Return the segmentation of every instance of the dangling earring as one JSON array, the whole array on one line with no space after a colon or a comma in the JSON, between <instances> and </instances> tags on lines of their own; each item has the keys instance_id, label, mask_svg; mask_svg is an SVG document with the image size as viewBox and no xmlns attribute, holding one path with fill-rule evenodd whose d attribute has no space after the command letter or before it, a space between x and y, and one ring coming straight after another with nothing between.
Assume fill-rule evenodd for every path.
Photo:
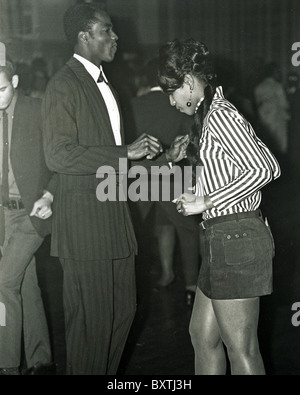
<instances>
[{"instance_id":1,"label":"dangling earring","mask_svg":"<svg viewBox=\"0 0 300 395\"><path fill-rule=\"evenodd\" d=\"M191 107L192 102L191 104L192 90L192 89L190 86L190 97L187 103L186 104L187 107Z\"/></svg>"}]
</instances>

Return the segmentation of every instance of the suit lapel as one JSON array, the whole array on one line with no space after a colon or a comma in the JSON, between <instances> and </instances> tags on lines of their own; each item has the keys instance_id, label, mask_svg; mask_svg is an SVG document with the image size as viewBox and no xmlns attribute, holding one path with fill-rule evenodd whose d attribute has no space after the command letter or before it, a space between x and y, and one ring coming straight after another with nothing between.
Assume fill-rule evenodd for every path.
<instances>
[{"instance_id":1,"label":"suit lapel","mask_svg":"<svg viewBox=\"0 0 300 395\"><path fill-rule=\"evenodd\" d=\"M108 137L112 144L115 144L115 140L109 116L105 102L101 93L91 75L87 72L85 68L76 58L72 57L66 64L72 69L78 79L82 82L82 86L86 94L88 104L91 112L96 119L97 125L105 125L105 127L101 129L101 133L109 133ZM119 109L120 115L121 113L120 106L118 100L114 91L110 84L109 85L112 91L116 100ZM121 126L121 131L123 129Z\"/></svg>"}]
</instances>

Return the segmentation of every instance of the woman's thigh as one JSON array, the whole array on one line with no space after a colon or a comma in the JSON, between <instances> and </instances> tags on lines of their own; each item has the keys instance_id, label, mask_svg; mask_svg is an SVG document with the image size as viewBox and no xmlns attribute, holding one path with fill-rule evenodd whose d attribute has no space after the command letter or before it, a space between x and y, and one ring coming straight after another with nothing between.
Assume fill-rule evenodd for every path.
<instances>
[{"instance_id":1,"label":"woman's thigh","mask_svg":"<svg viewBox=\"0 0 300 395\"><path fill-rule=\"evenodd\" d=\"M190 331L192 342L200 344L209 348L214 347L219 343L220 339L220 332L218 324L212 302L212 300L205 296L198 286L197 287L193 309L190 322Z\"/></svg>"},{"instance_id":2,"label":"woman's thigh","mask_svg":"<svg viewBox=\"0 0 300 395\"><path fill-rule=\"evenodd\" d=\"M257 329L259 317L259 305L260 301L258 297L254 298L221 300L212 300L212 304L222 339L228 349L238 349L246 351L249 351L252 347L257 345Z\"/></svg>"}]
</instances>

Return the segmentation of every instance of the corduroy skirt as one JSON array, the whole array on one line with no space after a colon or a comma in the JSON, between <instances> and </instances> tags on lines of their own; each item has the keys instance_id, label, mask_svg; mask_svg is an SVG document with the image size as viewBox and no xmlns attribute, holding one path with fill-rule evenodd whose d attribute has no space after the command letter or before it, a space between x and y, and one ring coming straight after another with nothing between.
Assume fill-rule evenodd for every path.
<instances>
[{"instance_id":1,"label":"corduroy skirt","mask_svg":"<svg viewBox=\"0 0 300 395\"><path fill-rule=\"evenodd\" d=\"M255 211L227 215L203 221L200 225L201 252L202 260L198 281L198 285L202 292L208 297L212 299L238 299L256 297L266 295L272 293L273 289L273 259L275 252L274 240L270 227L266 225L260 210Z\"/></svg>"}]
</instances>

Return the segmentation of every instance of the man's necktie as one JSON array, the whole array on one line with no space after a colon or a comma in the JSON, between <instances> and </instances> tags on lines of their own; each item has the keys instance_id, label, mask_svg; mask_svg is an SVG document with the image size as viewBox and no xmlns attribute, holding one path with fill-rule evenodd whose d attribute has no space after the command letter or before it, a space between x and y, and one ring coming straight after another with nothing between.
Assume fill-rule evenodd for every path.
<instances>
[{"instance_id":1,"label":"man's necktie","mask_svg":"<svg viewBox=\"0 0 300 395\"><path fill-rule=\"evenodd\" d=\"M8 117L6 111L3 111L3 152L2 173L2 203L7 203L9 199L9 186L8 177L9 169L8 165L9 157L9 152L8 131Z\"/></svg>"},{"instance_id":2,"label":"man's necktie","mask_svg":"<svg viewBox=\"0 0 300 395\"><path fill-rule=\"evenodd\" d=\"M103 75L103 73L104 72L100 71L100 74L98 78L97 83L104 82L105 82Z\"/></svg>"}]
</instances>

